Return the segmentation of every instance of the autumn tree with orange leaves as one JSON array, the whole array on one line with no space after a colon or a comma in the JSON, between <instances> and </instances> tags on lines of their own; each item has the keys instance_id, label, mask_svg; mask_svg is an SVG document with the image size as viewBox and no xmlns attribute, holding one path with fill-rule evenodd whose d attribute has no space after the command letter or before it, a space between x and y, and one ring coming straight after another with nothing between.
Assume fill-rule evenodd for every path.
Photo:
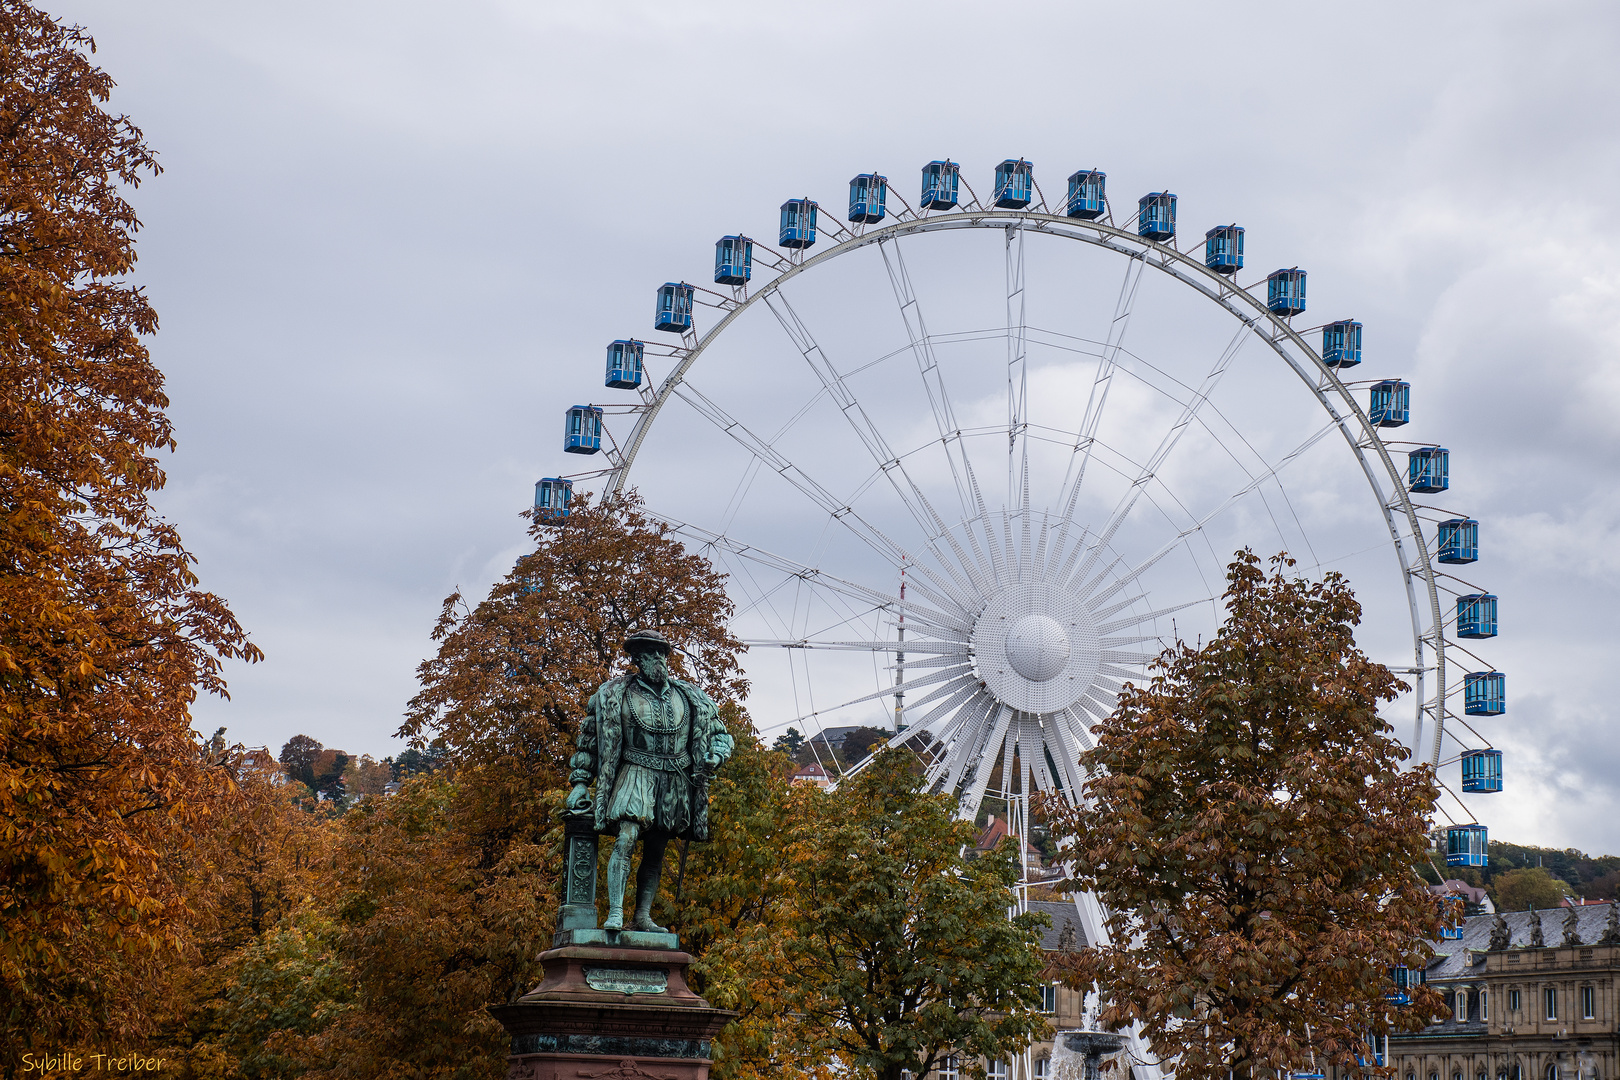
<instances>
[{"instance_id":1,"label":"autumn tree with orange leaves","mask_svg":"<svg viewBox=\"0 0 1620 1080\"><path fill-rule=\"evenodd\" d=\"M420 686L399 732L419 750L441 747L440 768L409 780L394 798L365 800L338 820L333 839L332 886L324 899L331 948L355 1000L329 1016L313 1014L269 1038L274 1052L287 1054L311 1080L338 1080L401 1073L432 1080L499 1080L511 1040L486 1009L533 989L542 975L537 959L554 930L566 770L589 695L603 682L628 669L621 642L635 628L659 628L676 645L671 667L715 696L738 737L739 753L714 781L714 833L733 848L694 844L683 885L690 900L675 922L690 950L703 954L715 940L766 915L768 875L779 854L752 840L773 826L760 809L770 790L786 789L786 763L768 760L737 704L743 691L723 577L627 496L603 507L577 500L569 517L532 523L533 549L475 605L456 592L446 599L433 635L439 650L418 668ZM747 974L718 952L705 970L726 1001L750 1011ZM679 876L665 874L666 905Z\"/></svg>"},{"instance_id":2,"label":"autumn tree with orange leaves","mask_svg":"<svg viewBox=\"0 0 1620 1080\"><path fill-rule=\"evenodd\" d=\"M1353 642L1361 611L1343 577L1331 573L1317 583L1283 576L1292 561L1278 555L1269 577L1254 554L1243 550L1228 569L1227 620L1202 648L1179 645L1160 656L1151 685L1127 688L1115 712L1095 730L1097 745L1082 757L1090 801L1079 807L1051 798L1043 806L1081 885L1104 902L1112 945L1064 956L1071 986L1104 989L1102 1025L1117 1030L1134 1024L1182 1080L1223 1080L1284 1075L1311 1062L1353 1071L1366 1034L1420 1028L1439 1012L1439 994L1423 986L1402 1009L1389 1001L1391 967L1423 967L1441 927L1441 911L1413 869L1427 854L1426 824L1438 791L1429 768L1401 769L1406 753L1376 709L1404 688L1389 670L1367 658Z\"/></svg>"},{"instance_id":3,"label":"autumn tree with orange leaves","mask_svg":"<svg viewBox=\"0 0 1620 1080\"><path fill-rule=\"evenodd\" d=\"M702 555L689 552L665 525L646 515L637 496L630 494L605 505L590 505L581 497L566 518L536 520L531 530L537 546L475 607L457 591L446 599L432 637L440 643L437 655L419 665L420 692L411 700L399 736L422 748L434 737L442 738L451 764L493 766L505 775L561 783L588 697L603 682L630 669L621 644L630 630L660 628L674 644L671 672L701 685L717 700L740 700L745 689L737 659L744 646L725 627L733 609L722 577Z\"/></svg>"},{"instance_id":4,"label":"autumn tree with orange leaves","mask_svg":"<svg viewBox=\"0 0 1620 1080\"><path fill-rule=\"evenodd\" d=\"M143 340L156 330L158 318L140 289L128 283L139 222L124 194L160 170L135 125L105 108L114 82L89 60L95 45L82 29L63 25L20 0L0 0L0 1002L0 1046L27 1040L125 1038L149 1022L145 991L163 958L186 945L187 898L163 864L231 780L192 732L190 707L199 690L223 695L222 660L260 657L220 598L201 590L177 531L154 512L148 497L165 482L154 452L174 446L162 381Z\"/></svg>"}]
</instances>

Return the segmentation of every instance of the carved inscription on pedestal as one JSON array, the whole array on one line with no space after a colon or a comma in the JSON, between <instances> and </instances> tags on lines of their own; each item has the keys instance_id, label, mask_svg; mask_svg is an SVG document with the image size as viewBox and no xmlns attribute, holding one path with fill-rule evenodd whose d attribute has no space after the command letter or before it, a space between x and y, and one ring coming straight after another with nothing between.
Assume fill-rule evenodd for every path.
<instances>
[{"instance_id":1,"label":"carved inscription on pedestal","mask_svg":"<svg viewBox=\"0 0 1620 1080\"><path fill-rule=\"evenodd\" d=\"M596 991L630 994L662 994L668 989L668 972L661 970L638 968L588 967L583 969L586 983Z\"/></svg>"}]
</instances>

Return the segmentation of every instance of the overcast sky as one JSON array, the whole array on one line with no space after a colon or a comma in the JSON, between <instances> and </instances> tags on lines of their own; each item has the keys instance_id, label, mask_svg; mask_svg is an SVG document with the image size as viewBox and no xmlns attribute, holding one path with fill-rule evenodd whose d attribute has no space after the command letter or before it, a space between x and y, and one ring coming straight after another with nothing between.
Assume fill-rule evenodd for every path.
<instances>
[{"instance_id":1,"label":"overcast sky","mask_svg":"<svg viewBox=\"0 0 1620 1080\"><path fill-rule=\"evenodd\" d=\"M1181 194L1185 229L1238 220L1267 264L1309 266L1313 295L1368 324L1369 373L1410 378L1422 434L1453 449L1454 504L1481 519L1485 556L1469 577L1502 596L1502 636L1480 652L1508 676L1509 712L1488 733L1507 752L1508 791L1477 807L1496 839L1620 852L1620 735L1611 723L1620 633L1620 231L1613 198L1620 146L1620 8L1596 3L1119 4L419 3L133 4L107 1L47 4L93 31L121 108L141 125L166 171L138 192L140 270L163 321L153 352L167 375L180 444L159 501L197 556L205 586L226 596L268 659L230 672L232 701L200 703L197 726L274 749L297 732L356 753L388 754L441 598L455 586L479 597L524 548L523 510L536 478L562 470L560 411L574 401L601 400L602 344L616 336L648 336L652 290L664 280L706 281L715 237L739 230L770 237L781 200L805 193L837 208L854 172L885 171L909 200L922 163L950 155L980 190L1002 157L1027 157L1050 195L1076 167L1105 168L1116 202L1165 187Z\"/></svg>"}]
</instances>

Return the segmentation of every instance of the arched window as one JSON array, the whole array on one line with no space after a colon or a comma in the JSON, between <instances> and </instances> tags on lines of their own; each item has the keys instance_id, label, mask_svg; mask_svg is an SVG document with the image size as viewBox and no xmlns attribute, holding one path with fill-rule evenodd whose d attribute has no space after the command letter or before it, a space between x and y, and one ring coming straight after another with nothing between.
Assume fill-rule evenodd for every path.
<instances>
[{"instance_id":1,"label":"arched window","mask_svg":"<svg viewBox=\"0 0 1620 1080\"><path fill-rule=\"evenodd\" d=\"M1550 1062L1546 1067L1544 1075L1545 1080L1558 1080L1558 1066L1556 1062Z\"/></svg>"},{"instance_id":2,"label":"arched window","mask_svg":"<svg viewBox=\"0 0 1620 1080\"><path fill-rule=\"evenodd\" d=\"M1428 1080L1439 1080L1439 1075L1437 1071L1431 1071L1428 1075Z\"/></svg>"}]
</instances>

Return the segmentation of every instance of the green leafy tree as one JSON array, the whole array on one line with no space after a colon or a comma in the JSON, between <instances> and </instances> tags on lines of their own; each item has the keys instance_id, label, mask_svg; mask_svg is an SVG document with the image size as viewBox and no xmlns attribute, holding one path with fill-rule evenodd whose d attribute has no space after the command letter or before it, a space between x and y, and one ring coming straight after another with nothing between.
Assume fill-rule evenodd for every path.
<instances>
[{"instance_id":1,"label":"green leafy tree","mask_svg":"<svg viewBox=\"0 0 1620 1080\"><path fill-rule=\"evenodd\" d=\"M785 903L789 911L774 960L785 1004L798 1023L788 1034L809 1062L886 1080L929 1073L951 1054L964 1055L964 1070L982 1076L977 1057L1006 1061L1045 1029L1037 983L1044 964L1039 942L1045 915L1007 916L1019 870L1012 845L970 862L959 854L975 840L972 823L957 819L954 798L925 792L912 755L883 749L864 770L832 792L798 784L790 794Z\"/></svg>"},{"instance_id":2,"label":"green leafy tree","mask_svg":"<svg viewBox=\"0 0 1620 1080\"><path fill-rule=\"evenodd\" d=\"M1162 654L1149 687L1127 686L1114 713L1096 729L1096 747L1082 757L1091 801L1080 808L1049 799L1044 807L1082 886L1099 894L1112 943L1062 958L1071 986L1106 988L1105 1027L1139 1025L1156 1054L1179 1057L1179 1080L1223 1080L1282 1074L1311 1057L1354 1071L1356 1051L1367 1033L1416 1028L1439 1012L1439 995L1424 987L1409 1009L1393 1010L1385 996L1392 966L1426 964L1442 916L1412 867L1427 855L1427 820L1438 791L1428 768L1400 769L1406 754L1376 710L1403 688L1387 669L1369 660L1353 643L1360 607L1339 574L1314 583L1282 576L1292 561L1278 555L1269 578L1253 553L1243 550L1229 567L1225 623L1202 649L1180 645Z\"/></svg>"},{"instance_id":3,"label":"green leafy tree","mask_svg":"<svg viewBox=\"0 0 1620 1080\"><path fill-rule=\"evenodd\" d=\"M678 933L682 948L698 958L690 973L693 987L716 1007L738 1011L739 1018L720 1033L714 1042L715 1080L773 1080L784 1075L803 1075L784 1035L792 1026L780 978L768 963L785 930L787 880L781 872L788 832L791 763L765 749L736 704L721 705L721 715L735 739L735 750L710 787L711 841L682 850L673 876L666 868L657 920Z\"/></svg>"},{"instance_id":4,"label":"green leafy tree","mask_svg":"<svg viewBox=\"0 0 1620 1080\"><path fill-rule=\"evenodd\" d=\"M288 779L301 783L312 789L316 786L315 768L321 757L324 747L320 742L307 735L300 734L294 736L283 745L278 760L284 766Z\"/></svg>"},{"instance_id":5,"label":"green leafy tree","mask_svg":"<svg viewBox=\"0 0 1620 1080\"><path fill-rule=\"evenodd\" d=\"M853 766L865 760L870 754L874 746L888 739L888 733L869 726L861 726L845 734L840 744L841 759L847 764Z\"/></svg>"},{"instance_id":6,"label":"green leafy tree","mask_svg":"<svg viewBox=\"0 0 1620 1080\"><path fill-rule=\"evenodd\" d=\"M804 745L805 740L802 733L793 727L789 727L782 735L778 736L772 745L771 749L776 752L784 753L791 758L795 756Z\"/></svg>"},{"instance_id":7,"label":"green leafy tree","mask_svg":"<svg viewBox=\"0 0 1620 1080\"><path fill-rule=\"evenodd\" d=\"M1539 909L1558 907L1571 890L1569 884L1540 867L1528 867L1495 874L1493 884L1497 909L1504 911L1523 911L1533 907Z\"/></svg>"}]
</instances>

